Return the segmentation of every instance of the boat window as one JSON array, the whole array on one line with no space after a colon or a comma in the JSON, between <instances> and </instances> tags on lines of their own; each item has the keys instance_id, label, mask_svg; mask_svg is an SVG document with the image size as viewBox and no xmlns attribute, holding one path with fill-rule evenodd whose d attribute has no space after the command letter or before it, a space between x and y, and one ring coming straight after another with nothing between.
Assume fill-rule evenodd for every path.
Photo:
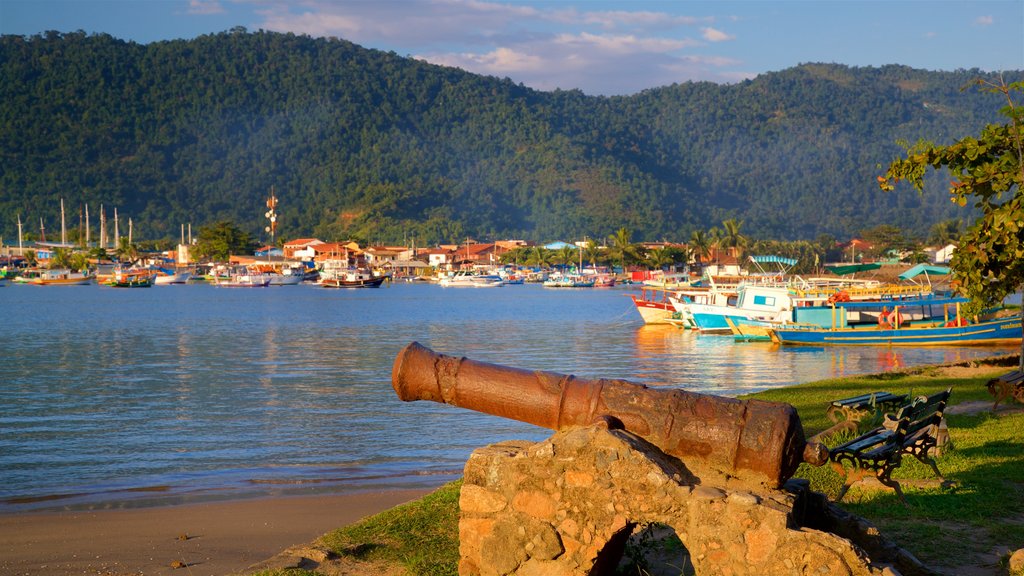
<instances>
[{"instance_id":1,"label":"boat window","mask_svg":"<svg viewBox=\"0 0 1024 576\"><path fill-rule=\"evenodd\" d=\"M759 295L755 295L754 300L754 305L775 306L775 297L769 296Z\"/></svg>"}]
</instances>

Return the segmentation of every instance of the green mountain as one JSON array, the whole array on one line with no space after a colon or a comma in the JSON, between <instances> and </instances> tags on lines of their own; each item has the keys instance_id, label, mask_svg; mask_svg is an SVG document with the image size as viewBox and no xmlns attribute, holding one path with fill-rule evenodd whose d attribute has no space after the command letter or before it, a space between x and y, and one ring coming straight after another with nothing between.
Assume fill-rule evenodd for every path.
<instances>
[{"instance_id":1,"label":"green mountain","mask_svg":"<svg viewBox=\"0 0 1024 576\"><path fill-rule=\"evenodd\" d=\"M515 237L541 240L604 237L625 226L636 240L681 239L729 218L742 219L745 235L780 239L813 238L825 232L843 238L884 222L922 236L934 222L966 215L948 200L939 176L932 193L881 193L874 179L902 149L895 142L926 138L944 144L999 120L1000 98L962 88L981 71L929 72L898 66L855 68L832 64L807 64L732 85L692 82L653 89L628 97L590 97L578 91L539 92L507 80L477 75L331 39L237 29L192 40L139 44L82 32L0 37L0 236L14 238L18 214L33 233L42 217L51 231L59 227L59 199L65 198L69 228L77 228L79 208L88 202L94 229L99 206L133 220L136 238L177 238L183 222L196 227L227 218L264 239L264 201L273 188L280 199L279 238L306 236L392 242L415 236L418 245L475 237Z\"/></svg>"}]
</instances>

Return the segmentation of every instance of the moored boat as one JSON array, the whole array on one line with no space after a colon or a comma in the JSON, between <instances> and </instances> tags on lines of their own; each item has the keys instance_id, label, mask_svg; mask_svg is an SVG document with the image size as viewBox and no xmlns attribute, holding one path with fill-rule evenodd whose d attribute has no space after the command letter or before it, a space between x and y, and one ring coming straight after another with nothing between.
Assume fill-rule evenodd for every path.
<instances>
[{"instance_id":1,"label":"moored boat","mask_svg":"<svg viewBox=\"0 0 1024 576\"><path fill-rule=\"evenodd\" d=\"M87 285L94 281L95 275L88 272L71 271L67 269L41 270L39 276L29 279L28 283L35 285L52 286Z\"/></svg>"},{"instance_id":2,"label":"moored boat","mask_svg":"<svg viewBox=\"0 0 1024 576\"><path fill-rule=\"evenodd\" d=\"M836 306L831 327L809 324L776 325L769 330L770 339L778 344L793 345L877 345L900 346L985 345L1020 343L1022 338L1021 314L979 320L962 318L959 306L968 300L961 298L930 298L896 303L867 302L845 303ZM861 309L873 307L876 311L882 305L876 324L864 323L850 326L846 309ZM929 309L930 318L912 321L916 307ZM941 316L930 311L936 307L941 307Z\"/></svg>"},{"instance_id":3,"label":"moored boat","mask_svg":"<svg viewBox=\"0 0 1024 576\"><path fill-rule=\"evenodd\" d=\"M362 269L354 269L343 272L340 272L329 277L321 277L319 283L322 287L329 288L375 288L380 287L387 278L386 276L375 276L369 271Z\"/></svg>"},{"instance_id":4,"label":"moored boat","mask_svg":"<svg viewBox=\"0 0 1024 576\"><path fill-rule=\"evenodd\" d=\"M115 270L111 276L104 284L111 287L126 288L147 288L152 286L154 282L155 274L151 271L147 269L131 269L127 270Z\"/></svg>"}]
</instances>

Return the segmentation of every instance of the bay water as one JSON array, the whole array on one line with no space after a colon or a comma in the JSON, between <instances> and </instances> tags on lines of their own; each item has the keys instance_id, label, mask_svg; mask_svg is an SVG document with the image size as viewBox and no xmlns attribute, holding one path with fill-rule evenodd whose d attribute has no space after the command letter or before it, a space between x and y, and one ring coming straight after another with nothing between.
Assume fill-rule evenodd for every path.
<instances>
[{"instance_id":1,"label":"bay water","mask_svg":"<svg viewBox=\"0 0 1024 576\"><path fill-rule=\"evenodd\" d=\"M789 348L762 343L735 343L731 337L699 335L668 326L644 326L629 297L630 289L554 289L533 285L492 288L446 288L430 284L397 284L376 289L336 290L309 285L242 289L197 284L146 288L7 286L0 291L2 369L0 373L0 513L26 510L120 508L263 496L435 486L459 476L468 454L477 447L507 439L543 440L550 430L430 402L400 402L391 387L390 376L396 354L413 340L442 353L516 367L566 373L589 378L622 378L646 384L729 396L808 381L920 365L961 361L1016 351L1015 347L901 349L884 347Z\"/></svg>"}]
</instances>

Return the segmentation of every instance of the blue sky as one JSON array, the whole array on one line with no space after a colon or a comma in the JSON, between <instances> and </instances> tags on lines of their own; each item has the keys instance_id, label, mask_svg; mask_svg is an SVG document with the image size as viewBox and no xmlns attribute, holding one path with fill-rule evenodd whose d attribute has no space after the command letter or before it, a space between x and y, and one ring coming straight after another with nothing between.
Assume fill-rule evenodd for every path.
<instances>
[{"instance_id":1,"label":"blue sky","mask_svg":"<svg viewBox=\"0 0 1024 576\"><path fill-rule=\"evenodd\" d=\"M580 89L589 94L618 95L690 80L733 82L808 62L828 62L859 66L898 64L931 70L978 68L988 71L1024 69L1024 0L867 0L628 1L353 0L0 0L0 34L34 35L47 30L101 32L140 43L193 37L239 27L343 38L364 46L512 80L540 90Z\"/></svg>"}]
</instances>

